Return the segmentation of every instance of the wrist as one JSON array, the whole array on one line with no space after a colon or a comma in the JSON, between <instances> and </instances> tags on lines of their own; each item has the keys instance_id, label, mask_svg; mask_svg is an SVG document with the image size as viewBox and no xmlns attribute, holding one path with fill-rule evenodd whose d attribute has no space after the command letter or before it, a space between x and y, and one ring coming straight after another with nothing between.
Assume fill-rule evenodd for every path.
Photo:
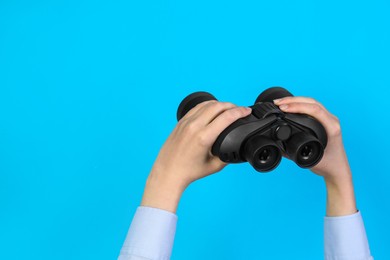
<instances>
[{"instance_id":1,"label":"wrist","mask_svg":"<svg viewBox=\"0 0 390 260\"><path fill-rule=\"evenodd\" d=\"M352 178L350 172L345 174L338 177L334 177L330 178L328 177L324 177L327 191L327 205L326 216L338 216L349 215L357 212L356 202L355 198L353 185Z\"/></svg>"},{"instance_id":2,"label":"wrist","mask_svg":"<svg viewBox=\"0 0 390 260\"><path fill-rule=\"evenodd\" d=\"M350 171L351 170L344 170L342 171L341 171L336 174L324 174L324 179L326 186L334 189L343 190L349 188L351 188L350 187L352 183L352 175Z\"/></svg>"},{"instance_id":3,"label":"wrist","mask_svg":"<svg viewBox=\"0 0 390 260\"><path fill-rule=\"evenodd\" d=\"M163 175L152 171L148 177L146 183L144 192L141 203L141 206L147 206L161 209L176 213L177 208L182 194L187 186L186 184L178 179L173 178L169 178Z\"/></svg>"}]
</instances>

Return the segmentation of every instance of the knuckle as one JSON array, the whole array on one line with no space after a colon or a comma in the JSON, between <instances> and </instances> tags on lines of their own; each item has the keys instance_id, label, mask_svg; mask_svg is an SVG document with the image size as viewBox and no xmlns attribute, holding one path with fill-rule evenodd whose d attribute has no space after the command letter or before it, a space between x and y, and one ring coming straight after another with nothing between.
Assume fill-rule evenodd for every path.
<instances>
[{"instance_id":1,"label":"knuckle","mask_svg":"<svg viewBox=\"0 0 390 260\"><path fill-rule=\"evenodd\" d=\"M198 127L196 123L193 120L192 122L188 122L185 126L185 129L184 129L186 133L190 134L194 134L198 131Z\"/></svg>"},{"instance_id":2,"label":"knuckle","mask_svg":"<svg viewBox=\"0 0 390 260\"><path fill-rule=\"evenodd\" d=\"M287 104L283 104L279 105L279 108L283 110L283 108L287 108L289 113L290 112L292 113L296 111L299 111L301 108L299 103L289 103Z\"/></svg>"},{"instance_id":3,"label":"knuckle","mask_svg":"<svg viewBox=\"0 0 390 260\"><path fill-rule=\"evenodd\" d=\"M300 103L291 103L287 104L289 109L291 110L292 109L293 110L300 107Z\"/></svg>"},{"instance_id":4,"label":"knuckle","mask_svg":"<svg viewBox=\"0 0 390 260\"><path fill-rule=\"evenodd\" d=\"M206 147L209 146L208 136L203 132L199 132L197 135L197 139L199 144L202 146Z\"/></svg>"},{"instance_id":5,"label":"knuckle","mask_svg":"<svg viewBox=\"0 0 390 260\"><path fill-rule=\"evenodd\" d=\"M206 100L208 101L204 101L203 103L207 104L211 104L220 103L216 100Z\"/></svg>"},{"instance_id":6,"label":"knuckle","mask_svg":"<svg viewBox=\"0 0 390 260\"><path fill-rule=\"evenodd\" d=\"M221 102L224 106L225 107L236 107L236 105L232 104L234 103L228 102Z\"/></svg>"},{"instance_id":7,"label":"knuckle","mask_svg":"<svg viewBox=\"0 0 390 260\"><path fill-rule=\"evenodd\" d=\"M233 120L237 118L242 115L242 113L240 109L232 109L228 111L230 112L228 114L227 112L227 117L229 120Z\"/></svg>"},{"instance_id":8,"label":"knuckle","mask_svg":"<svg viewBox=\"0 0 390 260\"><path fill-rule=\"evenodd\" d=\"M217 110L222 110L227 109L233 106L233 104L229 102L218 102L218 103L214 105Z\"/></svg>"},{"instance_id":9,"label":"knuckle","mask_svg":"<svg viewBox=\"0 0 390 260\"><path fill-rule=\"evenodd\" d=\"M199 108L204 106L208 104L207 100L206 102L201 102L195 105L193 108Z\"/></svg>"},{"instance_id":10,"label":"knuckle","mask_svg":"<svg viewBox=\"0 0 390 260\"><path fill-rule=\"evenodd\" d=\"M197 106L202 107L207 107L212 106L217 103L219 103L215 100L207 100L209 101L205 101L198 104Z\"/></svg>"},{"instance_id":11,"label":"knuckle","mask_svg":"<svg viewBox=\"0 0 390 260\"><path fill-rule=\"evenodd\" d=\"M322 112L322 108L319 104L315 103L316 104L312 104L311 108L312 106L312 111L316 114L317 114Z\"/></svg>"},{"instance_id":12,"label":"knuckle","mask_svg":"<svg viewBox=\"0 0 390 260\"><path fill-rule=\"evenodd\" d=\"M331 130L331 134L332 136L336 136L341 135L341 129L340 120L336 117L334 115L334 120L335 122L332 127Z\"/></svg>"},{"instance_id":13,"label":"knuckle","mask_svg":"<svg viewBox=\"0 0 390 260\"><path fill-rule=\"evenodd\" d=\"M183 128L185 125L188 119L183 117L183 118L180 119L177 123L176 128Z\"/></svg>"},{"instance_id":14,"label":"knuckle","mask_svg":"<svg viewBox=\"0 0 390 260\"><path fill-rule=\"evenodd\" d=\"M213 108L217 110L220 110L225 108L225 104L222 102L218 102L214 104L213 103Z\"/></svg>"},{"instance_id":15,"label":"knuckle","mask_svg":"<svg viewBox=\"0 0 390 260\"><path fill-rule=\"evenodd\" d=\"M334 124L336 125L332 126L330 135L333 136L337 136L341 135L341 128L340 124Z\"/></svg>"}]
</instances>

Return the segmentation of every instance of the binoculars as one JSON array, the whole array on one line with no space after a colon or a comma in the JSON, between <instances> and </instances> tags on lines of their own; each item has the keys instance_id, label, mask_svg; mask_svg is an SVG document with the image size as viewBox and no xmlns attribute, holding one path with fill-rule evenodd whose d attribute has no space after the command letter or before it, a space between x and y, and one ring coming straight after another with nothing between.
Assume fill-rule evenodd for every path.
<instances>
[{"instance_id":1,"label":"binoculars","mask_svg":"<svg viewBox=\"0 0 390 260\"><path fill-rule=\"evenodd\" d=\"M251 114L245 117L238 119L222 131L214 143L211 149L212 154L219 157L221 161L228 163L234 163L249 162L256 171L263 172L267 172L274 169L279 165L282 155L292 160L301 168L310 168L316 165L322 158L327 142L327 135L325 130L321 123L311 116L304 114L297 114L282 112L273 102L272 100L290 96L293 96L289 91L281 87L271 87L262 92L255 101L254 105L250 106L252 110ZM195 92L184 98L180 104L177 111L177 118L178 122L189 111L199 103L211 100L217 100L213 95L207 92Z\"/></svg>"}]
</instances>

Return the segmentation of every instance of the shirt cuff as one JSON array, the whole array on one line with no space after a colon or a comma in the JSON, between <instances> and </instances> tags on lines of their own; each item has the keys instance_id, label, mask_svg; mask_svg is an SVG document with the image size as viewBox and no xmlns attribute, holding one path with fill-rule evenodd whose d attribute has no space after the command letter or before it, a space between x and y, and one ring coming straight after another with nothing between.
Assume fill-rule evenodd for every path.
<instances>
[{"instance_id":1,"label":"shirt cuff","mask_svg":"<svg viewBox=\"0 0 390 260\"><path fill-rule=\"evenodd\" d=\"M350 215L334 217L325 216L324 229L325 256L325 260L368 260L373 259L370 254L370 251L366 233L362 217L360 211Z\"/></svg>"},{"instance_id":2,"label":"shirt cuff","mask_svg":"<svg viewBox=\"0 0 390 260\"><path fill-rule=\"evenodd\" d=\"M122 247L118 260L122 260L129 259L133 256L143 257L148 259L165 260L169 260L172 252L173 245L176 229L177 219L178 219L177 215L171 212L161 209L143 206L139 206L134 216L125 241Z\"/></svg>"}]
</instances>

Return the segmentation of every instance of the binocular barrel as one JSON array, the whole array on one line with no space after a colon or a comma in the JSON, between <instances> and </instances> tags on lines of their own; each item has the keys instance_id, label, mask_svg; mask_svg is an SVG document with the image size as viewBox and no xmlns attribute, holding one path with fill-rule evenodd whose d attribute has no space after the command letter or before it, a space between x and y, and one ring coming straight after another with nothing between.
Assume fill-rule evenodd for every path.
<instances>
[{"instance_id":1,"label":"binocular barrel","mask_svg":"<svg viewBox=\"0 0 390 260\"><path fill-rule=\"evenodd\" d=\"M189 111L198 104L206 101L213 100L217 100L214 96L207 92L196 92L189 95L185 98L183 100L180 104L177 111L177 119L178 121Z\"/></svg>"}]
</instances>

